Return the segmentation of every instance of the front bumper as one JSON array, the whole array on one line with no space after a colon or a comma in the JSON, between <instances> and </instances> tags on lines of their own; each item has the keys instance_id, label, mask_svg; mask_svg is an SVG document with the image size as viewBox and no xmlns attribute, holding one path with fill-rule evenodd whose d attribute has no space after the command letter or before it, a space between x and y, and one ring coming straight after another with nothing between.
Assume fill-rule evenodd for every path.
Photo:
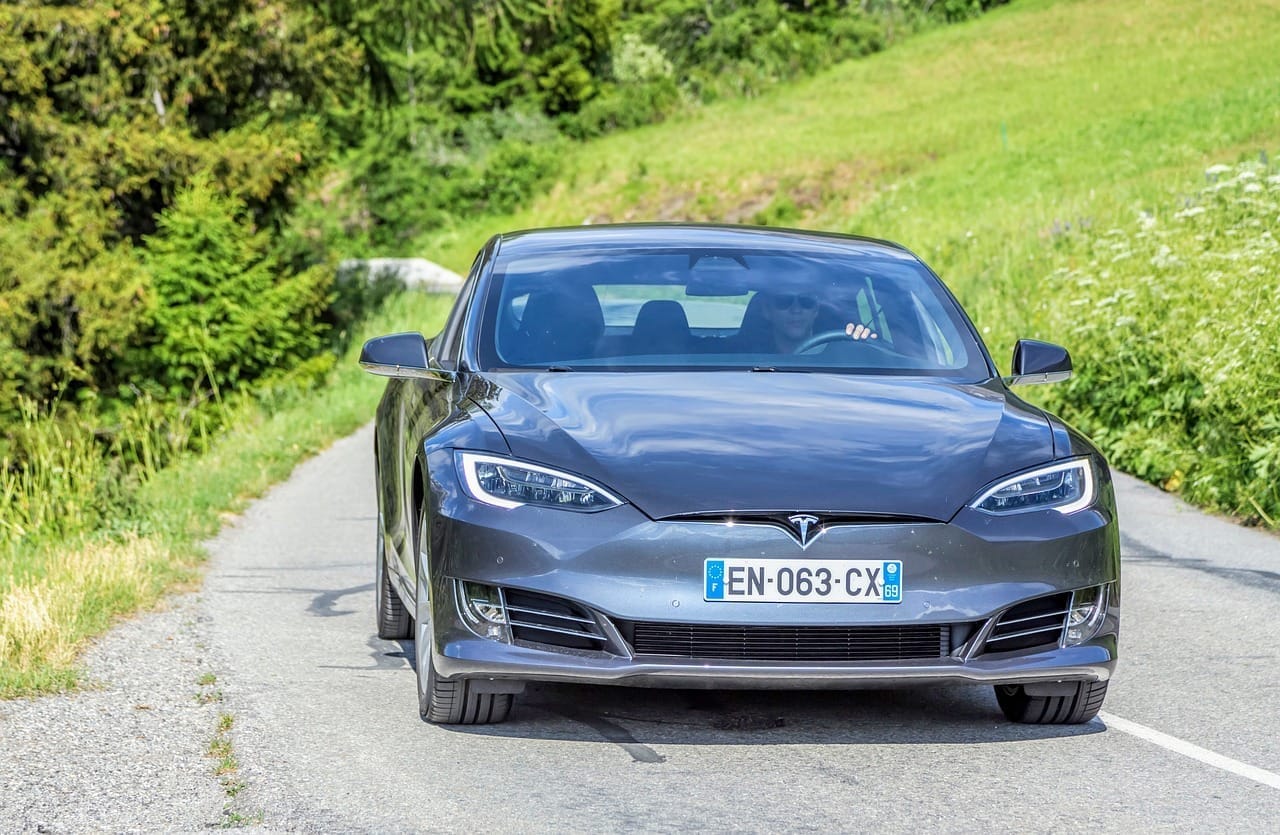
<instances>
[{"instance_id":1,"label":"front bumper","mask_svg":"<svg viewBox=\"0 0 1280 835\"><path fill-rule=\"evenodd\" d=\"M1022 684L1040 682L1109 680L1117 659L1115 636L1083 645L1004 658L944 659L928 662L867 663L859 665L827 663L799 665L791 663L610 657L584 653L576 654L505 644L456 632L447 637L435 661L438 673L447 678L489 679L495 681L544 681L633 686L702 689L868 689L923 685L977 684Z\"/></svg>"},{"instance_id":2,"label":"front bumper","mask_svg":"<svg viewBox=\"0 0 1280 835\"><path fill-rule=\"evenodd\" d=\"M1111 485L1106 480L1094 507L1065 516L1052 510L999 519L966 508L948 523L874 524L832 528L804 550L784 531L768 526L649 519L629 505L590 515L527 507L506 510L474 503L461 490L447 489L432 496L430 548L419 567L418 588L430 588L429 600L419 600L419 616L430 618L434 664L439 676L502 682L544 681L687 688L866 688L968 683L1015 684L1109 680L1116 664L1120 609L1119 544ZM934 657L881 660L764 660L756 658L682 657L635 652L625 624L803 628L944 626L954 639ZM804 559L884 558L903 561L903 602L893 605L704 601L703 560L709 557ZM605 640L589 649L518 639L507 642L482 636L464 617L455 579L564 600L597 624ZM999 652L985 640L1015 606L1096 586L1107 586L1108 608L1092 638L1076 646L1045 644Z\"/></svg>"}]
</instances>

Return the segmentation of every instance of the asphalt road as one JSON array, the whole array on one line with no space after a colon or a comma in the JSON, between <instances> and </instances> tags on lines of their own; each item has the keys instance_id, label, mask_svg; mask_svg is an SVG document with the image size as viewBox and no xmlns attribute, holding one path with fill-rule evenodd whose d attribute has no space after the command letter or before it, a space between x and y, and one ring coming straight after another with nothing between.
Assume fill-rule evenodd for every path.
<instances>
[{"instance_id":1,"label":"asphalt road","mask_svg":"<svg viewBox=\"0 0 1280 835\"><path fill-rule=\"evenodd\" d=\"M1280 540L1198 514L1154 489L1124 478L1120 492L1125 578L1121 665L1100 718L1084 726L1039 728L1005 723L988 688L802 693L670 691L605 687L531 686L505 725L476 728L433 727L417 717L411 642L383 642L374 636L372 594L374 523L370 430L366 429L304 465L216 539L202 601L229 711L245 789L233 800L237 810L273 829L320 831L762 830L1181 830L1280 831Z\"/></svg>"}]
</instances>

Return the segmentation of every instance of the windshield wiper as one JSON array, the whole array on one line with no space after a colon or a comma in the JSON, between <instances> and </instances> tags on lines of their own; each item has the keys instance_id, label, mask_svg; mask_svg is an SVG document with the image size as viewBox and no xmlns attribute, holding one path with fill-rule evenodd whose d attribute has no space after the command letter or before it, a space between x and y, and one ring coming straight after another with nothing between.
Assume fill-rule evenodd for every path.
<instances>
[{"instance_id":1,"label":"windshield wiper","mask_svg":"<svg viewBox=\"0 0 1280 835\"><path fill-rule=\"evenodd\" d=\"M757 372L761 373L768 372L775 372L778 370L776 367L768 366L756 366L751 368L751 372L755 373Z\"/></svg>"},{"instance_id":2,"label":"windshield wiper","mask_svg":"<svg viewBox=\"0 0 1280 835\"><path fill-rule=\"evenodd\" d=\"M552 365L547 368L547 371L552 372L571 372L574 370L572 367L565 365Z\"/></svg>"}]
</instances>

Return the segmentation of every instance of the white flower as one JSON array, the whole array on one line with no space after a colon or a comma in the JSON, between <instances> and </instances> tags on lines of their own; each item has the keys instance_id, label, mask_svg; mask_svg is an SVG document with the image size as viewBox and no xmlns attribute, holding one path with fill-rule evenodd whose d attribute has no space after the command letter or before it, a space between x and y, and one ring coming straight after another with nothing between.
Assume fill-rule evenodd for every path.
<instances>
[{"instance_id":1,"label":"white flower","mask_svg":"<svg viewBox=\"0 0 1280 835\"><path fill-rule=\"evenodd\" d=\"M1232 170L1230 166L1223 164L1215 164L1206 169L1205 172L1208 175L1217 175L1229 172Z\"/></svg>"},{"instance_id":2,"label":"white flower","mask_svg":"<svg viewBox=\"0 0 1280 835\"><path fill-rule=\"evenodd\" d=\"M1251 182L1244 185L1243 190L1246 193L1253 193L1260 192L1264 189L1261 184L1255 182Z\"/></svg>"},{"instance_id":3,"label":"white flower","mask_svg":"<svg viewBox=\"0 0 1280 835\"><path fill-rule=\"evenodd\" d=\"M1175 214L1175 218L1187 218L1196 216L1205 213L1206 209L1202 206L1193 206Z\"/></svg>"}]
</instances>

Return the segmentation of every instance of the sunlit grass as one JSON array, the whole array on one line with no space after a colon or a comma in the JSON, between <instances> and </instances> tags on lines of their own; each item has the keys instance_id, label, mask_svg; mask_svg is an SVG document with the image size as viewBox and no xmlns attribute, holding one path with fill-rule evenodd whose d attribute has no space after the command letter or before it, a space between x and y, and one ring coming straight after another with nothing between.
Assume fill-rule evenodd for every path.
<instances>
[{"instance_id":1,"label":"sunlit grass","mask_svg":"<svg viewBox=\"0 0 1280 835\"><path fill-rule=\"evenodd\" d=\"M1037 289L1044 273L1033 261L1057 223L1112 223L1138 205L1154 205L1186 185L1188 174L1238 154L1252 155L1280 141L1280 77L1274 57L1280 40L1280 7L1274 2L1222 4L1177 0L1119 3L1089 0L1082 2L1016 2L969 23L933 31L864 60L848 62L803 83L775 90L755 100L719 103L689 117L581 145L565 160L565 172L549 194L513 216L483 217L420 242L425 255L462 270L488 235L508 229L612 220L762 220L891 238L913 248L934 265L986 325L994 353L1004 360L1017 333L1031 321L1020 300Z\"/></svg>"}]
</instances>

